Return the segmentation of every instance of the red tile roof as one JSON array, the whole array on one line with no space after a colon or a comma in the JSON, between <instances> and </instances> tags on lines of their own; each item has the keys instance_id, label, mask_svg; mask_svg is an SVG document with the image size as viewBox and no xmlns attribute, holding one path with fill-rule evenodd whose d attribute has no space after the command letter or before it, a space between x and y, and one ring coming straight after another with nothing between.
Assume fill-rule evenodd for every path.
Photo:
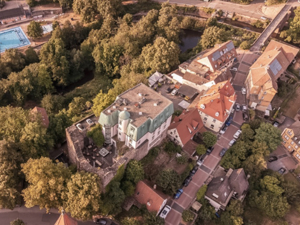
<instances>
[{"instance_id":1,"label":"red tile roof","mask_svg":"<svg viewBox=\"0 0 300 225\"><path fill-rule=\"evenodd\" d=\"M198 109L209 116L210 116L222 122L224 122L227 118L229 114L225 111L229 111L234 103L235 103L237 97L233 88L229 81L226 81L219 83L211 87L204 96L202 96L198 104Z\"/></svg>"},{"instance_id":2,"label":"red tile roof","mask_svg":"<svg viewBox=\"0 0 300 225\"><path fill-rule=\"evenodd\" d=\"M141 204L145 204L149 212L150 212L154 211L158 213L165 199L167 199L167 196L157 190L152 189L152 188L149 183L150 182L144 181L139 181L136 186L136 190L134 196L135 199Z\"/></svg>"},{"instance_id":3,"label":"red tile roof","mask_svg":"<svg viewBox=\"0 0 300 225\"><path fill-rule=\"evenodd\" d=\"M54 225L78 225L77 221L69 217L66 213L62 213Z\"/></svg>"},{"instance_id":4,"label":"red tile roof","mask_svg":"<svg viewBox=\"0 0 300 225\"><path fill-rule=\"evenodd\" d=\"M179 136L183 145L184 145L198 132L203 128L203 124L201 118L197 109L195 109L191 111L183 111L180 115L180 116L174 118L168 129L168 130L176 128Z\"/></svg>"},{"instance_id":5,"label":"red tile roof","mask_svg":"<svg viewBox=\"0 0 300 225\"><path fill-rule=\"evenodd\" d=\"M41 116L42 122L45 127L48 127L49 125L49 121L47 113L45 109L40 107L35 107L30 111L34 113L39 113Z\"/></svg>"}]
</instances>

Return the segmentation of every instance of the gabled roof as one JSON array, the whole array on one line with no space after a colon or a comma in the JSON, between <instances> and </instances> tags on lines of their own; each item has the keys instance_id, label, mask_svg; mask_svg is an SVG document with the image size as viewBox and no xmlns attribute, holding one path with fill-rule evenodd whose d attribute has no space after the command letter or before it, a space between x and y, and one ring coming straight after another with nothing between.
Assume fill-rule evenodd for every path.
<instances>
[{"instance_id":1,"label":"gabled roof","mask_svg":"<svg viewBox=\"0 0 300 225\"><path fill-rule=\"evenodd\" d=\"M76 225L78 224L77 221L69 217L66 213L62 213L54 225Z\"/></svg>"},{"instance_id":2,"label":"gabled roof","mask_svg":"<svg viewBox=\"0 0 300 225\"><path fill-rule=\"evenodd\" d=\"M206 94L202 96L198 104L198 109L204 113L222 122L223 122L227 119L228 115L229 114L225 111L229 111L234 103L235 103L237 97L233 88L229 81L224 81L213 86L208 90Z\"/></svg>"},{"instance_id":3,"label":"gabled roof","mask_svg":"<svg viewBox=\"0 0 300 225\"><path fill-rule=\"evenodd\" d=\"M32 113L36 113L37 115L37 113L41 115L42 122L45 127L48 127L49 125L49 119L47 113L45 109L40 107L34 107L31 111Z\"/></svg>"},{"instance_id":4,"label":"gabled roof","mask_svg":"<svg viewBox=\"0 0 300 225\"><path fill-rule=\"evenodd\" d=\"M288 128L293 130L294 136L295 137L300 138L300 121L297 121L295 122L289 127Z\"/></svg>"},{"instance_id":5,"label":"gabled roof","mask_svg":"<svg viewBox=\"0 0 300 225\"><path fill-rule=\"evenodd\" d=\"M145 204L149 212L150 212L154 211L158 213L165 199L167 199L167 195L166 197L164 194L157 190L152 189L148 181L144 180L145 181L139 181L136 186L136 190L134 196L135 199L141 204Z\"/></svg>"},{"instance_id":6,"label":"gabled roof","mask_svg":"<svg viewBox=\"0 0 300 225\"><path fill-rule=\"evenodd\" d=\"M156 71L155 73L151 75L148 79L149 85L151 87L163 77L163 74L160 73Z\"/></svg>"},{"instance_id":7,"label":"gabled roof","mask_svg":"<svg viewBox=\"0 0 300 225\"><path fill-rule=\"evenodd\" d=\"M198 132L202 129L203 129L203 123L197 109L195 109L191 111L183 111L179 116L174 118L168 129L169 130L176 128L174 129L176 129L179 136L183 145L184 145Z\"/></svg>"}]
</instances>

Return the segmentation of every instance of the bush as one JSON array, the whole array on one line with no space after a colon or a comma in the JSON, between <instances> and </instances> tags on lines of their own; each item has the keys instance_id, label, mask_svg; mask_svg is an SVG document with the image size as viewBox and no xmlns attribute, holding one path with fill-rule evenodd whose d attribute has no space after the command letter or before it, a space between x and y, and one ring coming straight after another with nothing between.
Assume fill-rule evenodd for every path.
<instances>
[{"instance_id":1,"label":"bush","mask_svg":"<svg viewBox=\"0 0 300 225\"><path fill-rule=\"evenodd\" d=\"M184 29L194 29L195 22L194 19L193 19L190 17L184 17L181 23L181 28Z\"/></svg>"},{"instance_id":2,"label":"bush","mask_svg":"<svg viewBox=\"0 0 300 225\"><path fill-rule=\"evenodd\" d=\"M185 222L189 222L193 221L194 217L194 214L189 210L184 210L182 214L182 218Z\"/></svg>"},{"instance_id":3,"label":"bush","mask_svg":"<svg viewBox=\"0 0 300 225\"><path fill-rule=\"evenodd\" d=\"M149 164L153 162L158 155L160 150L159 149L158 147L154 147L156 148L152 148L146 156L140 161L143 165L144 166Z\"/></svg>"},{"instance_id":4,"label":"bush","mask_svg":"<svg viewBox=\"0 0 300 225\"><path fill-rule=\"evenodd\" d=\"M12 221L11 220L10 225L25 225L25 224L22 220L18 219Z\"/></svg>"},{"instance_id":5,"label":"bush","mask_svg":"<svg viewBox=\"0 0 300 225\"><path fill-rule=\"evenodd\" d=\"M216 10L212 8L208 8L204 7L201 9L207 14L211 14L216 11Z\"/></svg>"},{"instance_id":6,"label":"bush","mask_svg":"<svg viewBox=\"0 0 300 225\"><path fill-rule=\"evenodd\" d=\"M287 1L285 0L267 0L265 3L265 5L269 6L279 4L284 3Z\"/></svg>"},{"instance_id":7,"label":"bush","mask_svg":"<svg viewBox=\"0 0 300 225\"><path fill-rule=\"evenodd\" d=\"M202 144L201 144L196 147L196 151L198 155L202 155L206 153L206 147Z\"/></svg>"},{"instance_id":8,"label":"bush","mask_svg":"<svg viewBox=\"0 0 300 225\"><path fill-rule=\"evenodd\" d=\"M264 27L264 23L262 21L258 20L254 21L256 22L251 23L252 26L259 28L263 28Z\"/></svg>"},{"instance_id":9,"label":"bush","mask_svg":"<svg viewBox=\"0 0 300 225\"><path fill-rule=\"evenodd\" d=\"M201 186L202 187L198 190L196 198L197 198L197 201L199 201L203 198L205 194L207 189L207 185L203 184L205 185Z\"/></svg>"},{"instance_id":10,"label":"bush","mask_svg":"<svg viewBox=\"0 0 300 225\"><path fill-rule=\"evenodd\" d=\"M210 147L211 147L216 143L217 139L216 135L215 135L211 132L205 132L202 134L203 138L202 138L204 143L207 148Z\"/></svg>"},{"instance_id":11,"label":"bush","mask_svg":"<svg viewBox=\"0 0 300 225\"><path fill-rule=\"evenodd\" d=\"M96 125L96 126L91 129L91 130L87 132L87 136L91 138L92 138L93 142L99 147L102 147L104 143L104 137L102 131L102 126L99 124Z\"/></svg>"},{"instance_id":12,"label":"bush","mask_svg":"<svg viewBox=\"0 0 300 225\"><path fill-rule=\"evenodd\" d=\"M164 151L166 152L170 155L172 155L176 153L180 153L181 151L181 147L176 145L172 142L167 142L164 147Z\"/></svg>"},{"instance_id":13,"label":"bush","mask_svg":"<svg viewBox=\"0 0 300 225\"><path fill-rule=\"evenodd\" d=\"M249 41L243 41L240 45L239 47L244 50L250 49L251 45L250 45Z\"/></svg>"},{"instance_id":14,"label":"bush","mask_svg":"<svg viewBox=\"0 0 300 225\"><path fill-rule=\"evenodd\" d=\"M43 30L40 23L33 21L31 21L27 28L28 37L29 36L33 38L37 38L42 37L43 33Z\"/></svg>"},{"instance_id":15,"label":"bush","mask_svg":"<svg viewBox=\"0 0 300 225\"><path fill-rule=\"evenodd\" d=\"M187 157L185 156L179 156L181 157L176 157L176 162L179 164L183 164L187 163Z\"/></svg>"}]
</instances>

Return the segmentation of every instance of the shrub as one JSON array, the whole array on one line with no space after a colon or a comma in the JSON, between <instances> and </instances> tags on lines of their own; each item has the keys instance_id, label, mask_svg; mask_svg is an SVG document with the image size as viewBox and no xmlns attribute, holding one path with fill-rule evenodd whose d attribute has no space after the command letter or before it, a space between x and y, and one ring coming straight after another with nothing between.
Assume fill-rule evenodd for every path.
<instances>
[{"instance_id":1,"label":"shrub","mask_svg":"<svg viewBox=\"0 0 300 225\"><path fill-rule=\"evenodd\" d=\"M173 155L173 154L181 152L181 150L180 146L175 145L173 142L167 142L164 147L165 153L166 151L169 155Z\"/></svg>"},{"instance_id":2,"label":"shrub","mask_svg":"<svg viewBox=\"0 0 300 225\"><path fill-rule=\"evenodd\" d=\"M250 49L251 45L250 45L249 41L243 41L240 45L239 47L244 50Z\"/></svg>"},{"instance_id":3,"label":"shrub","mask_svg":"<svg viewBox=\"0 0 300 225\"><path fill-rule=\"evenodd\" d=\"M212 8L208 8L204 7L201 9L207 14L211 14L216 11L216 10Z\"/></svg>"},{"instance_id":4,"label":"shrub","mask_svg":"<svg viewBox=\"0 0 300 225\"><path fill-rule=\"evenodd\" d=\"M193 221L194 217L194 214L189 210L184 210L182 214L182 218L185 222L189 222Z\"/></svg>"},{"instance_id":5,"label":"shrub","mask_svg":"<svg viewBox=\"0 0 300 225\"><path fill-rule=\"evenodd\" d=\"M96 125L96 126L91 129L91 130L87 132L87 136L91 138L92 138L93 142L99 147L103 146L104 141L104 137L102 131L102 126L99 124Z\"/></svg>"},{"instance_id":6,"label":"shrub","mask_svg":"<svg viewBox=\"0 0 300 225\"><path fill-rule=\"evenodd\" d=\"M216 135L215 135L211 132L205 132L201 135L203 136L203 141L206 147L211 147L216 143L217 139Z\"/></svg>"},{"instance_id":7,"label":"shrub","mask_svg":"<svg viewBox=\"0 0 300 225\"><path fill-rule=\"evenodd\" d=\"M251 23L252 26L259 28L263 28L264 24L262 21L258 20L254 21L256 22Z\"/></svg>"},{"instance_id":8,"label":"shrub","mask_svg":"<svg viewBox=\"0 0 300 225\"><path fill-rule=\"evenodd\" d=\"M179 156L181 157L176 157L176 162L179 164L185 164L187 161L187 157L185 156Z\"/></svg>"},{"instance_id":9,"label":"shrub","mask_svg":"<svg viewBox=\"0 0 300 225\"><path fill-rule=\"evenodd\" d=\"M204 184L198 191L197 194L196 199L197 197L197 201L199 201L203 198L205 194L207 189L207 185Z\"/></svg>"},{"instance_id":10,"label":"shrub","mask_svg":"<svg viewBox=\"0 0 300 225\"><path fill-rule=\"evenodd\" d=\"M201 144L196 147L196 151L198 155L202 155L206 153L206 149L204 145L202 144Z\"/></svg>"},{"instance_id":11,"label":"shrub","mask_svg":"<svg viewBox=\"0 0 300 225\"><path fill-rule=\"evenodd\" d=\"M184 17L181 23L181 28L186 29L194 29L195 21L195 20L190 17Z\"/></svg>"},{"instance_id":12,"label":"shrub","mask_svg":"<svg viewBox=\"0 0 300 225\"><path fill-rule=\"evenodd\" d=\"M11 220L10 225L25 225L25 224L22 220L18 219L12 221Z\"/></svg>"}]
</instances>

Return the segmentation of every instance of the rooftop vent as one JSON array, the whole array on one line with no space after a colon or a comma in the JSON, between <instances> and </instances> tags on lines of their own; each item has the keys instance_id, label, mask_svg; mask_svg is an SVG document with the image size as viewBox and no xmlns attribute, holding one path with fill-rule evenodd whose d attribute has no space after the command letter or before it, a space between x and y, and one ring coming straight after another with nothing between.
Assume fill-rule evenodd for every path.
<instances>
[{"instance_id":1,"label":"rooftop vent","mask_svg":"<svg viewBox=\"0 0 300 225\"><path fill-rule=\"evenodd\" d=\"M213 193L212 196L216 198L220 197L216 194L214 193Z\"/></svg>"},{"instance_id":2,"label":"rooftop vent","mask_svg":"<svg viewBox=\"0 0 300 225\"><path fill-rule=\"evenodd\" d=\"M201 109L205 109L205 105L203 104L201 104L200 107Z\"/></svg>"},{"instance_id":3,"label":"rooftop vent","mask_svg":"<svg viewBox=\"0 0 300 225\"><path fill-rule=\"evenodd\" d=\"M116 109L116 106L114 104L113 109Z\"/></svg>"},{"instance_id":4,"label":"rooftop vent","mask_svg":"<svg viewBox=\"0 0 300 225\"><path fill-rule=\"evenodd\" d=\"M123 103L124 105L128 105L128 100L124 99L123 98Z\"/></svg>"},{"instance_id":5,"label":"rooftop vent","mask_svg":"<svg viewBox=\"0 0 300 225\"><path fill-rule=\"evenodd\" d=\"M219 112L216 112L215 115L216 116L218 117L219 116Z\"/></svg>"},{"instance_id":6,"label":"rooftop vent","mask_svg":"<svg viewBox=\"0 0 300 225\"><path fill-rule=\"evenodd\" d=\"M125 111L128 109L125 107L124 110Z\"/></svg>"},{"instance_id":7,"label":"rooftop vent","mask_svg":"<svg viewBox=\"0 0 300 225\"><path fill-rule=\"evenodd\" d=\"M141 98L143 96L142 93L138 93L138 94Z\"/></svg>"},{"instance_id":8,"label":"rooftop vent","mask_svg":"<svg viewBox=\"0 0 300 225\"><path fill-rule=\"evenodd\" d=\"M155 106L156 106L159 104L157 103L152 104Z\"/></svg>"},{"instance_id":9,"label":"rooftop vent","mask_svg":"<svg viewBox=\"0 0 300 225\"><path fill-rule=\"evenodd\" d=\"M225 179L221 178L220 177L220 181L223 181Z\"/></svg>"},{"instance_id":10,"label":"rooftop vent","mask_svg":"<svg viewBox=\"0 0 300 225\"><path fill-rule=\"evenodd\" d=\"M146 203L148 204L146 205L151 206L151 203L149 202Z\"/></svg>"},{"instance_id":11,"label":"rooftop vent","mask_svg":"<svg viewBox=\"0 0 300 225\"><path fill-rule=\"evenodd\" d=\"M139 115L142 115L144 113L140 112L139 111Z\"/></svg>"},{"instance_id":12,"label":"rooftop vent","mask_svg":"<svg viewBox=\"0 0 300 225\"><path fill-rule=\"evenodd\" d=\"M108 113L111 113L111 110L107 110Z\"/></svg>"}]
</instances>

